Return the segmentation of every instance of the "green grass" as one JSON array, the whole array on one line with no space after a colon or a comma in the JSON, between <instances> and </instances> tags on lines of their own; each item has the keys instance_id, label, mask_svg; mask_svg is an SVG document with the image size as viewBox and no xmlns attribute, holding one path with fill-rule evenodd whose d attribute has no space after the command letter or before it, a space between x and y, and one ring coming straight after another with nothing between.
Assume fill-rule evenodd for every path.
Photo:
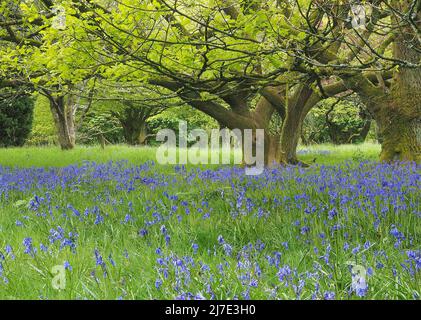
<instances>
[{"instance_id":1,"label":"green grass","mask_svg":"<svg viewBox=\"0 0 421 320\"><path fill-rule=\"evenodd\" d=\"M0 170L0 251L6 259L0 259L0 299L172 299L188 292L208 298L228 299L249 297L253 299L296 299L300 280L306 279L299 299L323 299L326 292L334 292L337 299L359 299L355 292L349 293L352 278L348 265L352 263L375 271L368 278L367 299L411 299L420 295L421 277L419 271L412 274L400 266L408 260L407 251L421 248L420 193L420 168L413 165L392 166L375 164L361 164L361 160L375 160L380 149L377 145L364 144L359 146L316 146L301 149L301 160L326 165L336 164L340 167L280 168L261 177L247 177L240 172L222 171L215 177L211 171L200 176L192 165L187 172L177 170L172 166L149 166L140 171L132 167L154 159L156 149L113 146L102 150L98 147L78 147L74 150L63 152L55 148L0 149L0 165L24 167L62 167L73 164L82 164L87 160L103 163L112 160L130 160L128 165L102 165L81 170L73 168L58 169L52 174L37 170L14 169L12 181L9 172ZM65 271L66 283L65 290L55 290L52 285L54 266L63 266L67 260L73 269ZM71 238L69 231L77 235L75 253L67 246L60 248L61 239L50 244L51 230L64 229L63 238ZM31 238L37 253L25 254L24 238ZM269 262L268 256L275 258L275 252L280 252L279 269ZM105 264L105 269L96 264L95 249L100 253ZM393 225L404 235L397 248ZM32 183L25 190L11 189L25 184ZM13 253L6 254L6 245L12 245ZM146 228L149 232L143 237L139 231ZM332 218L328 214L334 209L338 211ZM307 277L306 272L314 273L318 277ZM49 247L45 252L40 249L41 244ZM377 229L372 226L376 223L376 212L379 222ZM219 235L225 239L223 244L218 242ZM196 254L192 244L199 245ZM322 257L328 254L329 264ZM129 213L131 220L123 222ZM166 244L165 234L171 237ZM156 281L163 281L157 289ZM303 233L305 225L311 228ZM282 272L287 275L281 282ZM359 246L358 253L351 253Z\"/></svg>"},{"instance_id":2,"label":"green grass","mask_svg":"<svg viewBox=\"0 0 421 320\"><path fill-rule=\"evenodd\" d=\"M155 160L156 147L133 147L122 145L113 145L102 149L98 146L78 146L74 149L69 151L63 151L56 147L31 147L0 149L0 165L7 166L32 167L30 166L43 167L61 167L73 164L80 164L84 161L106 162L109 161L127 160L134 164L144 163L149 160ZM299 158L305 162L321 164L333 164L342 162L348 160L354 161L369 160L376 160L380 151L380 147L378 144L366 143L359 145L344 145L338 146L326 144L327 145L301 146L298 148L299 152L305 150L306 154L299 154ZM328 150L328 154L323 153Z\"/></svg>"}]
</instances>

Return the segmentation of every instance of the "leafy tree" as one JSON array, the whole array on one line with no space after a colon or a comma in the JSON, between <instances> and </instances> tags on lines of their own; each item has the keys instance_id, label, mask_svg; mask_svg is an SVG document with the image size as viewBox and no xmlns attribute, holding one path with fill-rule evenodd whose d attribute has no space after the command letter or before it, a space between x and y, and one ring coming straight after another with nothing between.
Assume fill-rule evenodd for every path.
<instances>
[{"instance_id":1,"label":"leafy tree","mask_svg":"<svg viewBox=\"0 0 421 320\"><path fill-rule=\"evenodd\" d=\"M318 43L321 50L316 57L311 50L294 51L300 59L306 60L308 73L312 72L325 81L341 81L344 87L358 94L376 121L378 129L379 140L382 146L381 160L410 160L421 161L421 141L420 137L421 125L421 71L421 39L420 35L421 21L421 0L373 0L360 2L320 1L291 1L298 5L307 3L302 18L308 20L312 12L323 12L321 24L330 26L330 31L326 33L314 32L306 32L308 41ZM340 47L338 51L324 50L330 47ZM357 11L357 16L348 14L350 10Z\"/></svg>"},{"instance_id":2,"label":"leafy tree","mask_svg":"<svg viewBox=\"0 0 421 320\"><path fill-rule=\"evenodd\" d=\"M200 4L186 0L54 1L27 1L10 1L19 4L19 9L2 9L0 39L9 43L3 49L3 75L15 69L28 81L28 67L31 73L30 82L49 96L52 108L58 109L56 123L70 123L62 106L69 105L64 98L81 91L80 84L94 76L112 81L157 91L161 96L174 95L179 100L209 115L225 127L244 129L265 129L265 163L297 163L296 148L304 119L308 113L319 101L351 92L358 94L378 124L382 149L381 160L420 160L420 96L420 0L369 0L360 2L324 0L255 1L201 0Z\"/></svg>"},{"instance_id":3,"label":"leafy tree","mask_svg":"<svg viewBox=\"0 0 421 320\"><path fill-rule=\"evenodd\" d=\"M77 109L77 98L75 93L85 90L92 85L93 81L88 81L94 77L95 73L85 67L92 61L93 53L82 49L86 44L83 39L74 40L78 34L83 34L82 28L78 23L80 17L84 14L83 9L78 11L76 2L57 1L45 0L34 1L20 0L5 0L0 7L0 53L1 57L0 72L0 87L17 87L21 85L25 85L47 97L50 103L50 107L57 133L58 141L62 149L70 149L74 147L76 131L75 116Z\"/></svg>"},{"instance_id":4,"label":"leafy tree","mask_svg":"<svg viewBox=\"0 0 421 320\"><path fill-rule=\"evenodd\" d=\"M121 1L117 6L106 2L101 10L92 8L96 30L90 34L103 43L104 50L102 75L111 79L160 87L176 94L182 101L214 118L224 127L244 129L267 129L274 114L278 114L282 119L282 127L271 133L268 129L265 134L265 158L267 163L278 162L297 162L295 152L302 120L309 109L323 97L312 88L316 78L310 74L302 74L303 68L292 59L285 47L292 46L295 40L302 39L305 34L296 31L283 20L286 11L276 5L268 10L260 10L269 3L244 3L237 5L232 3L203 1L202 6L194 7L188 4L162 1L150 2ZM273 30L273 26L281 24L284 29L282 39ZM334 85L324 90L334 95L339 92ZM297 19L296 11L291 18Z\"/></svg>"}]
</instances>

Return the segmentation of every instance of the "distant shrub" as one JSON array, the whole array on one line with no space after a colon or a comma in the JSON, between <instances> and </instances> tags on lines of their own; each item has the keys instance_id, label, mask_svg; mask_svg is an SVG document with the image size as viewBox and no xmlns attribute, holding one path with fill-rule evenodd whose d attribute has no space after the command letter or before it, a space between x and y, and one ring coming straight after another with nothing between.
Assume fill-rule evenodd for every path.
<instances>
[{"instance_id":1,"label":"distant shrub","mask_svg":"<svg viewBox=\"0 0 421 320\"><path fill-rule=\"evenodd\" d=\"M25 142L31 130L33 118L34 101L29 95L23 94L11 94L4 97L3 95L0 101L0 147L17 146L22 146Z\"/></svg>"},{"instance_id":2,"label":"distant shrub","mask_svg":"<svg viewBox=\"0 0 421 320\"><path fill-rule=\"evenodd\" d=\"M324 100L311 110L304 122L301 136L303 144L309 144L314 143L318 144L323 143L343 144L350 143L363 143L371 131L370 129L372 123L370 114L366 110L365 106L359 102L359 100L354 97L343 100L336 104L334 98Z\"/></svg>"},{"instance_id":3,"label":"distant shrub","mask_svg":"<svg viewBox=\"0 0 421 320\"><path fill-rule=\"evenodd\" d=\"M173 108L169 109L158 115L152 118L147 121L149 133L155 135L159 130L166 129L170 129L174 131L176 135L178 146L179 127L180 121L187 121L187 130L190 131L194 129L199 129L209 130L213 128L218 128L218 124L215 120L203 113L197 110L191 108L185 107ZM162 142L157 142L154 138L149 140L151 145L156 145ZM193 141L189 141L189 145L193 144Z\"/></svg>"},{"instance_id":4,"label":"distant shrub","mask_svg":"<svg viewBox=\"0 0 421 320\"><path fill-rule=\"evenodd\" d=\"M124 142L123 131L121 125L117 119L110 114L110 112L98 111L100 112L91 112L87 114L80 129L77 132L77 139L78 143L83 144L97 144L101 136L109 143L115 144Z\"/></svg>"}]
</instances>

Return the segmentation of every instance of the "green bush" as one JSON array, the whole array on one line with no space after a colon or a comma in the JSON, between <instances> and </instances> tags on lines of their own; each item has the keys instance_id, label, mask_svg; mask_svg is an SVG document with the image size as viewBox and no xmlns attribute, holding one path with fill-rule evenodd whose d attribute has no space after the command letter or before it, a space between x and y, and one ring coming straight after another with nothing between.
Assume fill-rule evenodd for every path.
<instances>
[{"instance_id":1,"label":"green bush","mask_svg":"<svg viewBox=\"0 0 421 320\"><path fill-rule=\"evenodd\" d=\"M109 143L115 144L124 142L123 130L118 120L109 113L111 112L105 112L100 110L96 112L91 112L87 114L77 134L77 139L78 143L83 144L97 144L101 136Z\"/></svg>"},{"instance_id":2,"label":"green bush","mask_svg":"<svg viewBox=\"0 0 421 320\"><path fill-rule=\"evenodd\" d=\"M365 107L354 95L337 103L335 98L328 99L324 100L311 110L304 122L301 136L303 144L309 144L314 143L318 144L325 143L341 144L352 143L359 143L364 142L367 137L372 135L372 123L370 114L366 111Z\"/></svg>"},{"instance_id":3,"label":"green bush","mask_svg":"<svg viewBox=\"0 0 421 320\"><path fill-rule=\"evenodd\" d=\"M187 130L190 131L194 129L199 129L209 130L212 128L218 128L218 123L214 119L199 111L190 107L182 106L184 107L171 108L158 115L153 117L147 121L148 129L150 134L156 135L159 130L165 129L169 129L173 130L176 134L177 142L178 146L179 125L180 121L186 121L187 125ZM155 145L161 144L163 142L157 142L154 138L149 140L150 144ZM189 144L193 144L195 142L190 141Z\"/></svg>"},{"instance_id":4,"label":"green bush","mask_svg":"<svg viewBox=\"0 0 421 320\"><path fill-rule=\"evenodd\" d=\"M29 95L23 94L11 94L6 97L3 96L0 101L0 147L17 146L22 146L25 142L31 130L33 118L34 101Z\"/></svg>"},{"instance_id":5,"label":"green bush","mask_svg":"<svg viewBox=\"0 0 421 320\"><path fill-rule=\"evenodd\" d=\"M56 130L54 124L53 118L50 110L49 103L48 99L41 95L37 95L33 98L35 99L34 114L34 118L31 132L26 144L35 146L42 145L47 145L56 144L57 139Z\"/></svg>"}]
</instances>

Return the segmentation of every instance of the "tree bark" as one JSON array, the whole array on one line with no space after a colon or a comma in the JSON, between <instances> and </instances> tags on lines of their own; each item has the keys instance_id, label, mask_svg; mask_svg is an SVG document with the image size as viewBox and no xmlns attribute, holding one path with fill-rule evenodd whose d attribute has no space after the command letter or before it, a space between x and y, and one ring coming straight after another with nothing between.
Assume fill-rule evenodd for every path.
<instances>
[{"instance_id":1,"label":"tree bark","mask_svg":"<svg viewBox=\"0 0 421 320\"><path fill-rule=\"evenodd\" d=\"M300 85L295 94L290 105L286 109L286 115L282 127L280 142L280 149L281 162L292 164L299 164L296 152L299 140L302 124L306 115L319 99L311 99L313 95L313 90L309 87L305 85Z\"/></svg>"},{"instance_id":2,"label":"tree bark","mask_svg":"<svg viewBox=\"0 0 421 320\"><path fill-rule=\"evenodd\" d=\"M144 108L136 108L132 106L129 106L120 112L113 112L112 114L118 119L122 126L123 130L123 134L126 142L130 145L142 145L146 143L147 134L147 130L146 121L150 112Z\"/></svg>"},{"instance_id":3,"label":"tree bark","mask_svg":"<svg viewBox=\"0 0 421 320\"><path fill-rule=\"evenodd\" d=\"M375 117L379 127L379 135L382 145L381 160L388 161L394 160L413 161L420 162L421 156L421 73L419 68L403 66L395 74L394 82L384 104L383 108L379 108ZM408 26L399 30L399 35L396 39L393 45L393 57L400 60L406 61L415 65L421 60L421 54L414 43L417 39L416 35L411 27ZM421 20L421 14L419 10L416 18L418 25ZM405 6L410 4L405 2Z\"/></svg>"},{"instance_id":4,"label":"tree bark","mask_svg":"<svg viewBox=\"0 0 421 320\"><path fill-rule=\"evenodd\" d=\"M283 124L280 143L281 147L281 151L280 155L283 162L293 164L297 164L298 160L296 155L296 151L298 144L301 125L301 113L287 112L287 115Z\"/></svg>"},{"instance_id":5,"label":"tree bark","mask_svg":"<svg viewBox=\"0 0 421 320\"><path fill-rule=\"evenodd\" d=\"M414 117L404 113L401 108L392 108L388 107L379 109L379 110L375 116L378 128L378 138L382 148L380 156L380 161L415 161L419 162L421 159L421 117Z\"/></svg>"},{"instance_id":6,"label":"tree bark","mask_svg":"<svg viewBox=\"0 0 421 320\"><path fill-rule=\"evenodd\" d=\"M133 119L125 119L125 121L121 121L122 126L123 128L123 132L126 142L130 145L134 145L143 144L140 142L144 142L144 138L142 137L143 133L142 132L142 128L145 124L144 123L140 123L136 121Z\"/></svg>"},{"instance_id":7,"label":"tree bark","mask_svg":"<svg viewBox=\"0 0 421 320\"><path fill-rule=\"evenodd\" d=\"M146 144L148 135L147 126L146 122L142 122L140 125L140 131L139 135L138 140L139 145L144 145Z\"/></svg>"},{"instance_id":8,"label":"tree bark","mask_svg":"<svg viewBox=\"0 0 421 320\"><path fill-rule=\"evenodd\" d=\"M52 113L57 133L58 141L60 146L62 150L69 150L74 148L76 139L75 134L74 107L72 95L68 97L64 96L55 97L49 96L50 105L50 109Z\"/></svg>"},{"instance_id":9,"label":"tree bark","mask_svg":"<svg viewBox=\"0 0 421 320\"><path fill-rule=\"evenodd\" d=\"M281 164L281 153L280 136L278 135L272 135L268 134L265 138L265 166L271 167L276 165Z\"/></svg>"},{"instance_id":10,"label":"tree bark","mask_svg":"<svg viewBox=\"0 0 421 320\"><path fill-rule=\"evenodd\" d=\"M360 132L357 134L353 136L351 136L348 142L349 143L357 143L361 142L361 143L365 141L371 128L372 121L370 120L366 120Z\"/></svg>"}]
</instances>

